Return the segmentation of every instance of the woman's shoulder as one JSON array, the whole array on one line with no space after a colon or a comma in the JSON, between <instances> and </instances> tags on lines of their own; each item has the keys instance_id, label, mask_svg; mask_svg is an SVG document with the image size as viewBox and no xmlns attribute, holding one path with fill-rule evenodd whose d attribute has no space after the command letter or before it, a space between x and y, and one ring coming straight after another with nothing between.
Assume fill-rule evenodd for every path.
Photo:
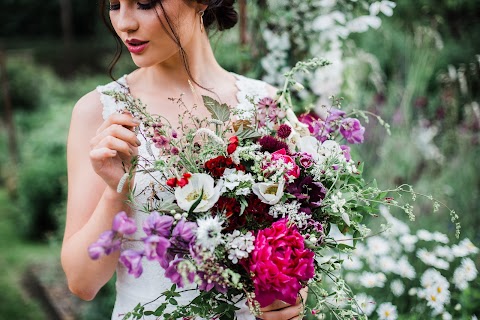
<instances>
[{"instance_id":1,"label":"woman's shoulder","mask_svg":"<svg viewBox=\"0 0 480 320\"><path fill-rule=\"evenodd\" d=\"M126 91L125 75L117 80L109 82L103 85L99 85L94 89L86 94L78 100L72 112L72 119L76 119L82 122L96 123L104 120L119 108L118 104L113 97L109 96L108 93L112 91Z\"/></svg>"}]
</instances>

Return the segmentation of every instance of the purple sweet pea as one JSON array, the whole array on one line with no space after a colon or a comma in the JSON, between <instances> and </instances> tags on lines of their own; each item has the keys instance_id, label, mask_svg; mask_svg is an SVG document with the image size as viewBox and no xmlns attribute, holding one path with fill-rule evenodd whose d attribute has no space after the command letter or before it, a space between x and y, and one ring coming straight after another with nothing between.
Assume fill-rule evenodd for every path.
<instances>
[{"instance_id":1,"label":"purple sweet pea","mask_svg":"<svg viewBox=\"0 0 480 320\"><path fill-rule=\"evenodd\" d=\"M97 241L91 244L88 248L88 253L91 259L96 260L104 255L108 255L115 251L120 249L121 244L120 240L115 238L116 232L112 231L113 230L109 230L102 233Z\"/></svg>"},{"instance_id":2,"label":"purple sweet pea","mask_svg":"<svg viewBox=\"0 0 480 320\"><path fill-rule=\"evenodd\" d=\"M313 136L318 140L322 142L323 142L328 139L329 135L328 136L329 133L327 129L323 120L317 117L319 116L312 114L303 114L298 117L299 121L307 125L310 133Z\"/></svg>"},{"instance_id":3,"label":"purple sweet pea","mask_svg":"<svg viewBox=\"0 0 480 320\"><path fill-rule=\"evenodd\" d=\"M162 237L156 235L152 235L143 239L145 247L145 255L148 260L156 260L162 263L165 259L165 255L167 251L171 244L168 240ZM161 263L163 267L164 264Z\"/></svg>"},{"instance_id":4,"label":"purple sweet pea","mask_svg":"<svg viewBox=\"0 0 480 320\"><path fill-rule=\"evenodd\" d=\"M340 120L344 117L346 113L345 112L338 109L331 109L328 116L326 120L328 131L330 133L337 131Z\"/></svg>"},{"instance_id":5,"label":"purple sweet pea","mask_svg":"<svg viewBox=\"0 0 480 320\"><path fill-rule=\"evenodd\" d=\"M342 120L340 127L340 132L345 139L350 143L354 144L358 144L363 143L364 137L365 128L363 127L358 119L352 118L349 118Z\"/></svg>"},{"instance_id":6,"label":"purple sweet pea","mask_svg":"<svg viewBox=\"0 0 480 320\"><path fill-rule=\"evenodd\" d=\"M121 253L119 260L128 270L128 273L133 275L136 279L137 278L143 273L143 268L141 262L141 261L143 257L143 253L142 252L138 252L134 250L126 250Z\"/></svg>"},{"instance_id":7,"label":"purple sweet pea","mask_svg":"<svg viewBox=\"0 0 480 320\"><path fill-rule=\"evenodd\" d=\"M153 211L145 221L143 225L143 229L147 236L156 235L161 236L165 238L170 238L170 231L173 224L174 218L170 216L166 215L160 215L157 211Z\"/></svg>"},{"instance_id":8,"label":"purple sweet pea","mask_svg":"<svg viewBox=\"0 0 480 320\"><path fill-rule=\"evenodd\" d=\"M345 158L348 163L351 159L350 151L350 147L346 145L340 145L340 147L342 150Z\"/></svg>"},{"instance_id":9,"label":"purple sweet pea","mask_svg":"<svg viewBox=\"0 0 480 320\"><path fill-rule=\"evenodd\" d=\"M182 289L185 285L185 281L186 279L189 283L193 283L195 279L196 274L194 270L189 269L187 264L182 263L185 259L175 259L165 271L165 276L171 280L171 282L177 284ZM182 275L183 272L186 275Z\"/></svg>"},{"instance_id":10,"label":"purple sweet pea","mask_svg":"<svg viewBox=\"0 0 480 320\"><path fill-rule=\"evenodd\" d=\"M114 218L112 226L112 230L120 233L130 235L136 232L137 228L135 224L135 221L127 216L126 212L122 211L117 214Z\"/></svg>"}]
</instances>

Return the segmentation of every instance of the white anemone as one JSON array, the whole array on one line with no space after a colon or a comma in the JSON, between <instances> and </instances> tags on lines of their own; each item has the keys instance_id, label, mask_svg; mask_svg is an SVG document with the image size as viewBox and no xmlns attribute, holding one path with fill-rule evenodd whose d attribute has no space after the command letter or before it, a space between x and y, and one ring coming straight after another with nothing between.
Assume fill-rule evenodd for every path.
<instances>
[{"instance_id":1,"label":"white anemone","mask_svg":"<svg viewBox=\"0 0 480 320\"><path fill-rule=\"evenodd\" d=\"M273 205L279 202L282 197L284 193L284 186L285 182L282 180L278 183L257 183L253 184L252 189L255 195L257 195L260 200L266 204Z\"/></svg>"},{"instance_id":2,"label":"white anemone","mask_svg":"<svg viewBox=\"0 0 480 320\"><path fill-rule=\"evenodd\" d=\"M205 212L212 208L219 198L221 194L221 190L224 182L221 179L214 187L214 179L207 174L199 173L194 173L189 179L188 184L183 187L175 187L175 196L178 206L188 212L192 206L199 198L202 194L202 198L200 202L193 212Z\"/></svg>"}]
</instances>

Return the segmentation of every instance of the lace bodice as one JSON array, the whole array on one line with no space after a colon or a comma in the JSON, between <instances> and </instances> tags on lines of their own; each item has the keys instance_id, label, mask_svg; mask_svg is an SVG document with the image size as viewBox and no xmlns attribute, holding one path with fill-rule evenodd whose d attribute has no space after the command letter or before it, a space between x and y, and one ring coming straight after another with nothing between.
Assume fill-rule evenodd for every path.
<instances>
[{"instance_id":1,"label":"lace bodice","mask_svg":"<svg viewBox=\"0 0 480 320\"><path fill-rule=\"evenodd\" d=\"M112 315L112 320L121 319L126 312L130 311L139 303L145 303L155 300L161 293L170 288L172 284L170 280L164 276L164 271L157 262L143 259L143 274L137 279L130 275L125 267L119 263L116 271L117 275L116 286L117 295L114 309ZM238 102L236 107L239 119L246 119L253 116L254 105L252 101L256 102L260 99L267 96L268 92L266 83L234 74L236 78L236 85L238 90L236 95ZM148 202L147 192L141 192L148 188L155 188L154 180L151 175L138 172L135 176L135 194L134 198L136 205L133 209L133 217L137 225L137 231L131 238L139 239L145 236L142 229L143 222L149 216L141 210L141 205ZM124 104L105 94L106 91L118 91L127 93L129 90L125 75L115 82L97 87L103 107L102 115L104 120L114 113L125 108ZM137 137L142 143L138 149L139 161L147 161L154 160L146 148L147 143L143 135L139 134ZM250 314L244 302L238 304L241 308L237 313L237 319L242 320L255 320L254 316ZM141 241L127 241L122 245L122 250L131 249L141 249ZM189 294L185 294L177 300L181 304L187 304L194 296L195 290ZM164 300L158 300L148 306L148 310L153 310ZM156 190L159 197L169 197L170 195L160 190ZM151 316L144 319L164 319Z\"/></svg>"}]
</instances>

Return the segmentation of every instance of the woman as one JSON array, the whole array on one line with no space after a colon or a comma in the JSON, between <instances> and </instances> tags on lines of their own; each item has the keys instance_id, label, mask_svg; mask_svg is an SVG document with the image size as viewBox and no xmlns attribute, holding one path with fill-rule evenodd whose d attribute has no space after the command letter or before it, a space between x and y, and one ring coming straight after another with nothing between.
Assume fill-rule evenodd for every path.
<instances>
[{"instance_id":1,"label":"woman","mask_svg":"<svg viewBox=\"0 0 480 320\"><path fill-rule=\"evenodd\" d=\"M118 264L119 252L95 261L91 260L87 253L88 246L95 241L102 232L110 228L114 215L121 211L126 211L140 223L140 213L126 204L128 190L126 186L120 194L116 190L120 179L125 172L121 162L128 163L132 156L139 154L147 157L144 138L133 131L140 123L129 114L116 112L120 107L111 97L104 94L106 90L126 90L133 96L142 100L150 113L160 114L170 121L173 127L177 127L179 111L168 99L183 94L183 100L187 106L201 101L201 95L213 95L217 99L232 106L249 103L247 96L263 97L274 94L274 89L262 82L235 75L224 70L216 61L209 42L207 30L215 27L221 30L234 26L238 17L233 7L234 0L158 0L154 1L112 0L109 6L111 23L116 34L128 49L138 69L118 80L89 93L79 100L73 111L68 141L68 199L66 227L62 250L62 264L66 274L70 290L82 299L91 300L117 269L117 297L112 319L119 319L119 315L129 311L139 302L145 303L154 299L172 285L169 279L163 276L163 270L156 264L147 265L143 274L139 279L134 279ZM263 309L262 319L298 319L302 304L299 299L298 304L292 306L279 301ZM138 188L149 183L148 177L137 175L132 183ZM243 305L238 318L253 319ZM193 111L202 118L209 115L207 109L199 108ZM188 301L189 296L184 296L182 301ZM190 89L191 82L196 90ZM142 202L141 195L136 200Z\"/></svg>"}]
</instances>

